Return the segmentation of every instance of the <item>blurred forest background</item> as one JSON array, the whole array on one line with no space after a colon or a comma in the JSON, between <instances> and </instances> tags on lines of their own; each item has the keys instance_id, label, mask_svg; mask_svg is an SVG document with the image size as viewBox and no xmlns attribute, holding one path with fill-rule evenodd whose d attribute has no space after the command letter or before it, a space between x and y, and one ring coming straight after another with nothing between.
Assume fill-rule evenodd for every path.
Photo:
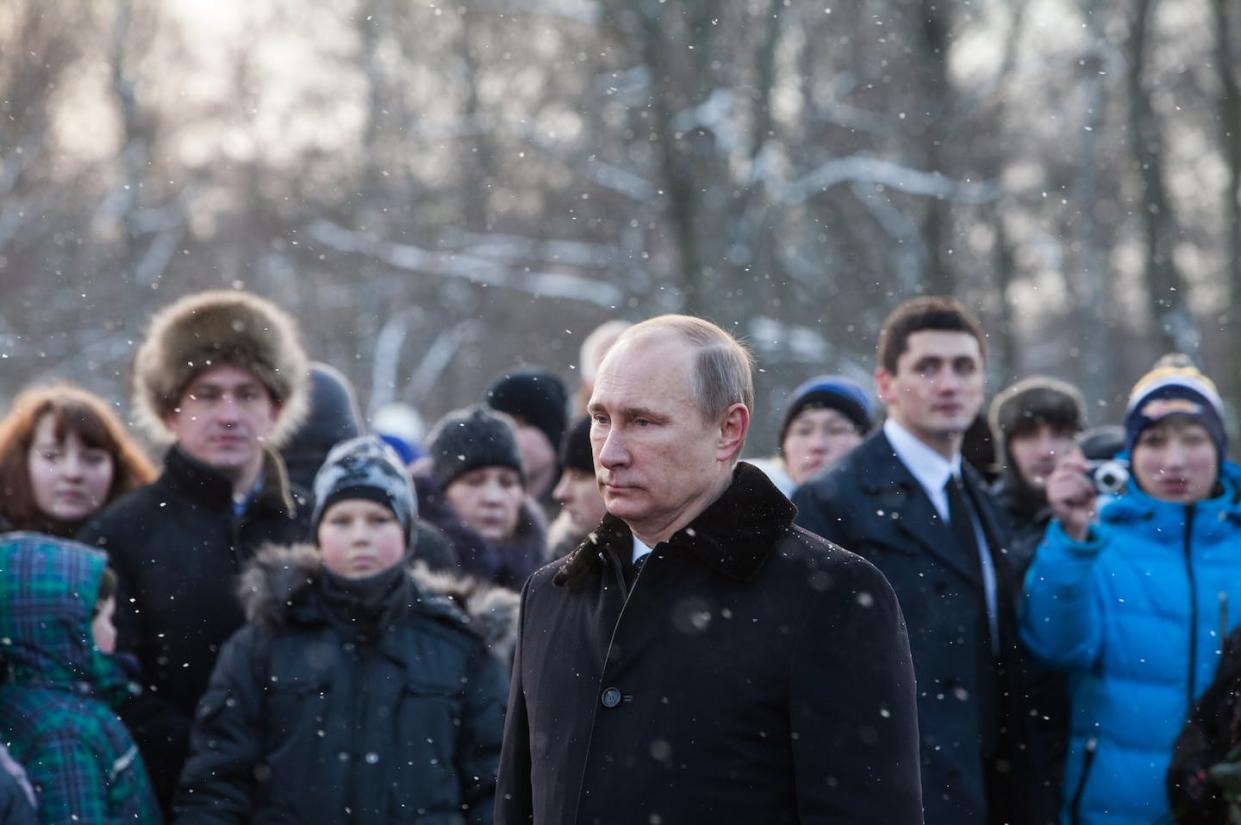
<instances>
[{"instance_id":1,"label":"blurred forest background","mask_svg":"<svg viewBox=\"0 0 1241 825\"><path fill-rule=\"evenodd\" d=\"M712 318L747 339L762 361L754 447L771 449L786 391L810 375L832 371L869 381L877 325L895 302L922 292L954 293L978 311L991 335L990 392L1035 371L1077 382L1096 405L1091 423L1117 420L1130 383L1166 350L1189 352L1241 409L1241 6L1234 0L331 0L3 0L0 12L0 405L29 380L66 376L125 404L128 361L153 309L195 289L240 284L273 298L300 317L311 354L348 372L367 411L393 399L414 403L428 419L477 398L491 377L519 361L547 365L573 382L579 342L600 321L684 310Z\"/></svg>"}]
</instances>

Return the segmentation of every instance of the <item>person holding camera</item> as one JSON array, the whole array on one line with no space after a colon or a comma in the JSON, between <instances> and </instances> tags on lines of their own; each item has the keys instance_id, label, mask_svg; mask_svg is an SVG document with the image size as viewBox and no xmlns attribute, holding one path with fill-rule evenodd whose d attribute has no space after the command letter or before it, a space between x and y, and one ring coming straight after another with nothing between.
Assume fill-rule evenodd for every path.
<instances>
[{"instance_id":1,"label":"person holding camera","mask_svg":"<svg viewBox=\"0 0 1241 825\"><path fill-rule=\"evenodd\" d=\"M1070 692L1070 741L1061 800L1064 822L1118 825L1148 824L1169 814L1163 783L1177 734L1195 700L1211 681L1220 654L1221 631L1241 621L1241 468L1227 462L1222 403L1213 383L1182 356L1167 356L1135 384L1125 412L1125 441L1132 474L1123 492L1101 504L1086 461L1076 452L1062 460L1046 482L1048 500L1055 514L1026 577L1020 621L1021 638L1039 660L1068 672Z\"/></svg>"}]
</instances>

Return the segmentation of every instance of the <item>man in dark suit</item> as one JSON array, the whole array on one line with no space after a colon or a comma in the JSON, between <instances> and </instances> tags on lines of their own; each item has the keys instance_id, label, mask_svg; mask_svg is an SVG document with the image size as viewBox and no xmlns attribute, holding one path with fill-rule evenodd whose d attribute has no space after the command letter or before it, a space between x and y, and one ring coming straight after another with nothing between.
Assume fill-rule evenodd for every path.
<instances>
[{"instance_id":1,"label":"man in dark suit","mask_svg":"<svg viewBox=\"0 0 1241 825\"><path fill-rule=\"evenodd\" d=\"M927 825L1023 821L1024 800L1016 791L1019 771L1014 769L1014 722L1021 716L1014 704L1020 689L1010 689L1016 645L1014 603L1001 524L980 478L960 457L962 437L982 406L985 338L976 321L957 302L945 297L922 297L900 304L886 320L880 334L876 380L888 417L883 428L794 494L798 524L870 560L884 573L896 592L909 627L917 682L924 810Z\"/></svg>"}]
</instances>

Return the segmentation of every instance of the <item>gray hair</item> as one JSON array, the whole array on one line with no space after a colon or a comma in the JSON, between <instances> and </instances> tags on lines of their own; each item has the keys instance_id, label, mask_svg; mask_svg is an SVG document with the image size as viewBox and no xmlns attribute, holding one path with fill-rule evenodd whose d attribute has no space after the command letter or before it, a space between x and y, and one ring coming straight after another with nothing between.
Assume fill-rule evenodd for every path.
<instances>
[{"instance_id":1,"label":"gray hair","mask_svg":"<svg viewBox=\"0 0 1241 825\"><path fill-rule=\"evenodd\" d=\"M649 319L629 328L617 339L617 343L652 333L664 331L674 333L698 348L693 370L691 393L702 416L712 422L720 420L731 405L742 403L752 412L754 405L753 372L754 360L748 349L729 333L713 323L693 316L670 314Z\"/></svg>"}]
</instances>

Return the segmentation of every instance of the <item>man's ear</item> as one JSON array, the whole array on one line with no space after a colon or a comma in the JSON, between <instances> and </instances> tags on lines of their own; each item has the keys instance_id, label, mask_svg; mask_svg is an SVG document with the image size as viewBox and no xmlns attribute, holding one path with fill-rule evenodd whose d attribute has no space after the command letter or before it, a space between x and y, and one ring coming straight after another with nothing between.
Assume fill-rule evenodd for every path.
<instances>
[{"instance_id":1,"label":"man's ear","mask_svg":"<svg viewBox=\"0 0 1241 825\"><path fill-rule=\"evenodd\" d=\"M892 384L894 377L885 367L880 366L876 368L874 375L874 379L879 399L886 405L890 405L893 401L892 394Z\"/></svg>"},{"instance_id":2,"label":"man's ear","mask_svg":"<svg viewBox=\"0 0 1241 825\"><path fill-rule=\"evenodd\" d=\"M725 413L720 426L720 435L717 445L717 457L722 461L731 461L743 445L750 426L750 413L747 407L742 403L734 403Z\"/></svg>"}]
</instances>

